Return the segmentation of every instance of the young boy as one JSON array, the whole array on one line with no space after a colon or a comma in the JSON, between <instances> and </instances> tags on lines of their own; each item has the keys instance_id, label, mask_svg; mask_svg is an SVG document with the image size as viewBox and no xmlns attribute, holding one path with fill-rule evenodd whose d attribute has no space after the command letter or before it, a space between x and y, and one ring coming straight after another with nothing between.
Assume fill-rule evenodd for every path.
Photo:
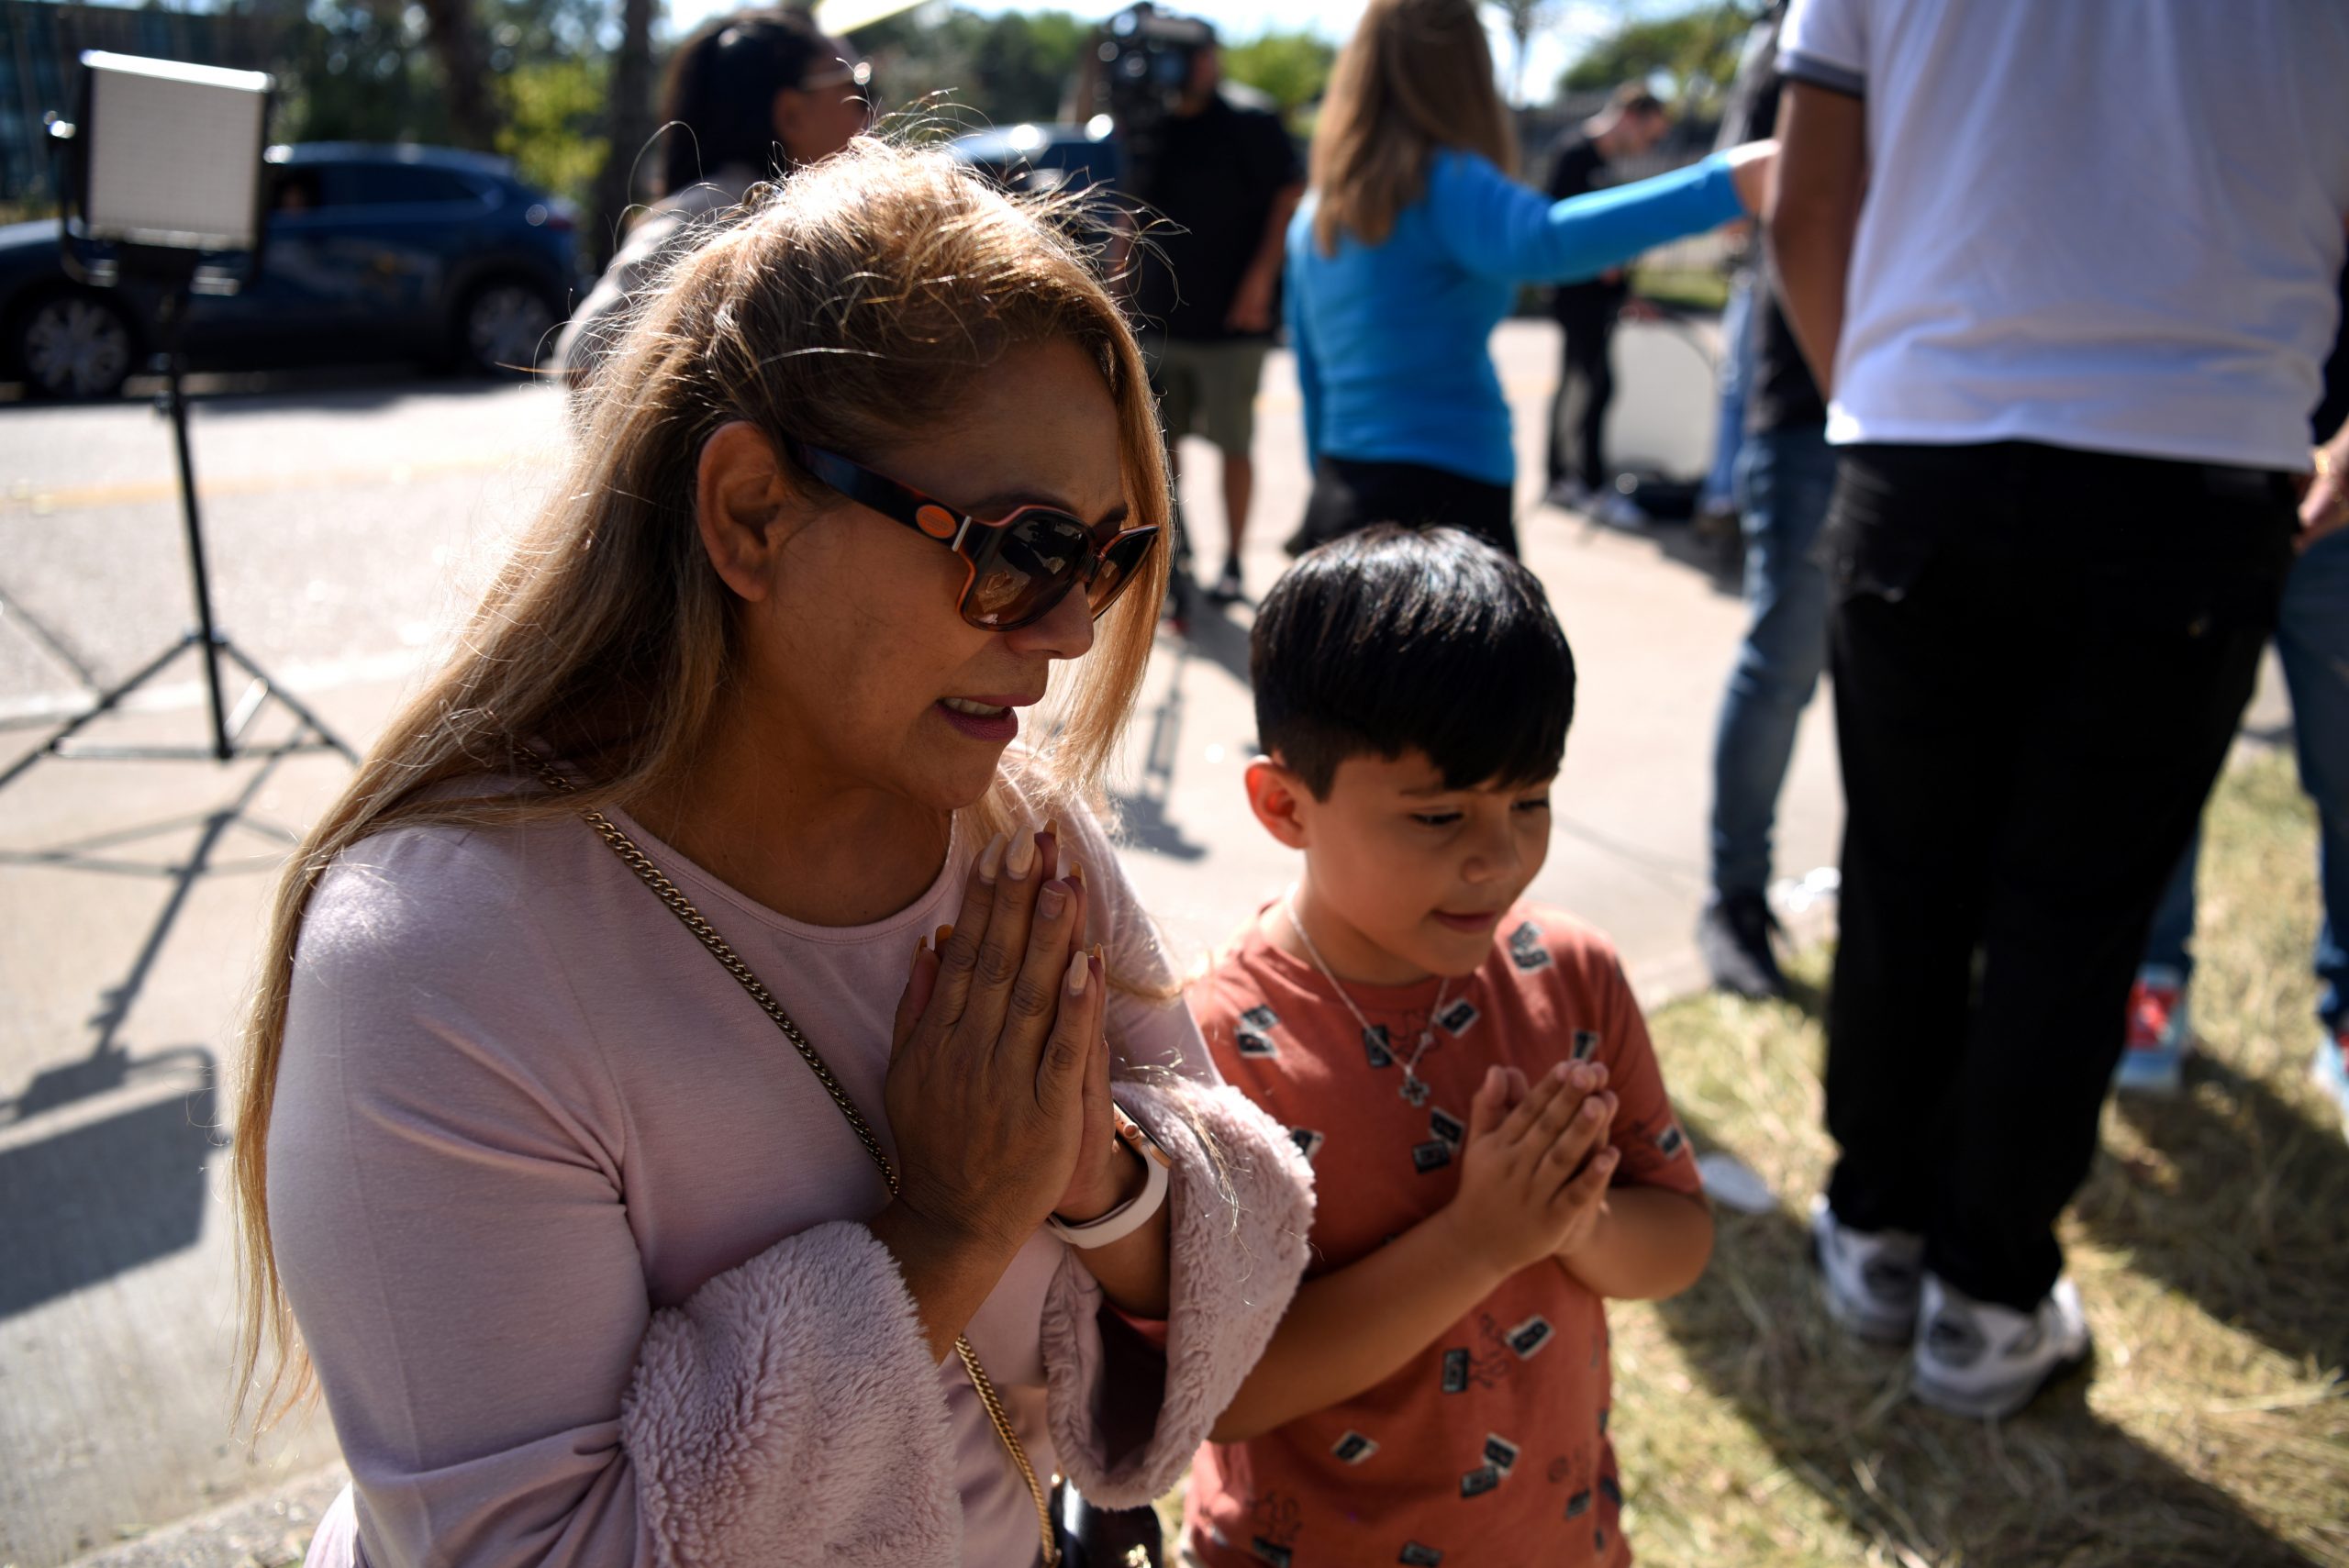
<instances>
[{"instance_id":1,"label":"young boy","mask_svg":"<svg viewBox=\"0 0 2349 1568\"><path fill-rule=\"evenodd\" d=\"M1377 528L1311 551L1269 594L1254 624L1252 660L1261 747L1246 775L1252 807L1268 832L1305 855L1302 880L1245 926L1191 994L1221 1073L1288 1129L1317 1168L1314 1260L1282 1327L1196 1460L1186 1507L1186 1551L1208 1566L1623 1564L1620 1483L1608 1435L1609 1376L1603 1298L1667 1296L1693 1282L1708 1260L1713 1229L1693 1160L1664 1093L1642 1017L1609 943L1555 911L1517 902L1547 856L1549 800L1574 703L1572 655L1538 583L1520 565L1464 533Z\"/></svg>"}]
</instances>

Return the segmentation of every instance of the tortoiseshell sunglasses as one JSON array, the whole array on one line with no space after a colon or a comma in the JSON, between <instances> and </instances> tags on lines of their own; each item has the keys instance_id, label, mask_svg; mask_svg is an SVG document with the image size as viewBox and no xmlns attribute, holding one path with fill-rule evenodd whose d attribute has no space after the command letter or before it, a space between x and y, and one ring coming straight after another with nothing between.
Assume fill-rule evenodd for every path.
<instances>
[{"instance_id":1,"label":"tortoiseshell sunglasses","mask_svg":"<svg viewBox=\"0 0 2349 1568\"><path fill-rule=\"evenodd\" d=\"M1030 625L1048 615L1074 587L1083 584L1092 617L1097 618L1130 583L1156 540L1157 526L1094 529L1065 511L1040 505L1024 505L997 519L973 517L839 455L796 440L785 443L790 456L820 482L858 504L921 533L963 557L968 575L955 603L964 621L985 630L1008 631Z\"/></svg>"}]
</instances>

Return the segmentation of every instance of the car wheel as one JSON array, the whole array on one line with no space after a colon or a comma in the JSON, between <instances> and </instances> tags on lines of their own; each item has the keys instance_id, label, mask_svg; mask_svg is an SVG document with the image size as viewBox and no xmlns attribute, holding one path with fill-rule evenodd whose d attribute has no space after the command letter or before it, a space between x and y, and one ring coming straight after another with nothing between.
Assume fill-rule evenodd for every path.
<instances>
[{"instance_id":1,"label":"car wheel","mask_svg":"<svg viewBox=\"0 0 2349 1568\"><path fill-rule=\"evenodd\" d=\"M561 317L539 287L522 279L494 279L477 286L467 295L456 326L461 365L476 373L502 376L527 373L537 368L552 350Z\"/></svg>"},{"instance_id":2,"label":"car wheel","mask_svg":"<svg viewBox=\"0 0 2349 1568\"><path fill-rule=\"evenodd\" d=\"M87 400L115 396L130 372L137 350L137 333L129 316L117 303L103 295L83 291L61 291L36 301L20 317L14 351L29 395L49 398Z\"/></svg>"}]
</instances>

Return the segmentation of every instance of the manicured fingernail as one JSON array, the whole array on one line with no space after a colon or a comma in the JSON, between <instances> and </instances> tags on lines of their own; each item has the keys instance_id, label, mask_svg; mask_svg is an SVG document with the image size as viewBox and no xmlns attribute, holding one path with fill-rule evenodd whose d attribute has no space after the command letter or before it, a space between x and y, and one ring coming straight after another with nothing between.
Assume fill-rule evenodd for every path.
<instances>
[{"instance_id":1,"label":"manicured fingernail","mask_svg":"<svg viewBox=\"0 0 2349 1568\"><path fill-rule=\"evenodd\" d=\"M983 884L992 884L996 880L1001 866L1008 840L1005 834L998 832L990 840L978 862L977 873Z\"/></svg>"},{"instance_id":2,"label":"manicured fingernail","mask_svg":"<svg viewBox=\"0 0 2349 1568\"><path fill-rule=\"evenodd\" d=\"M1003 863L1013 881L1024 881L1034 868L1038 858L1038 850L1035 832L1023 831L1012 837Z\"/></svg>"},{"instance_id":3,"label":"manicured fingernail","mask_svg":"<svg viewBox=\"0 0 2349 1568\"><path fill-rule=\"evenodd\" d=\"M1089 984L1091 976L1088 955L1082 952L1073 955L1066 974L1066 988L1071 995L1082 995Z\"/></svg>"},{"instance_id":4,"label":"manicured fingernail","mask_svg":"<svg viewBox=\"0 0 2349 1568\"><path fill-rule=\"evenodd\" d=\"M1096 979L1105 978L1106 973L1106 962L1097 944L1087 955L1090 968Z\"/></svg>"},{"instance_id":5,"label":"manicured fingernail","mask_svg":"<svg viewBox=\"0 0 2349 1568\"><path fill-rule=\"evenodd\" d=\"M1073 861L1066 874L1071 883L1081 888L1084 884L1084 868L1081 862Z\"/></svg>"},{"instance_id":6,"label":"manicured fingernail","mask_svg":"<svg viewBox=\"0 0 2349 1568\"><path fill-rule=\"evenodd\" d=\"M934 935L933 947L942 947L952 936L955 928L951 924L940 925Z\"/></svg>"},{"instance_id":7,"label":"manicured fingernail","mask_svg":"<svg viewBox=\"0 0 2349 1568\"><path fill-rule=\"evenodd\" d=\"M1037 911L1040 917L1048 920L1058 919L1064 912L1068 903L1068 896L1063 884L1056 880L1046 884L1038 895Z\"/></svg>"}]
</instances>

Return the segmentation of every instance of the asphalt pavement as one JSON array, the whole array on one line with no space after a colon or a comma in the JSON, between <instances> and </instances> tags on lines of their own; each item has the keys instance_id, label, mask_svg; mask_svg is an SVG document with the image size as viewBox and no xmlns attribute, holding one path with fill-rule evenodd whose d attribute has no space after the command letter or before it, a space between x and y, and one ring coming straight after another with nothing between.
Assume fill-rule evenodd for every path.
<instances>
[{"instance_id":1,"label":"asphalt pavement","mask_svg":"<svg viewBox=\"0 0 2349 1568\"><path fill-rule=\"evenodd\" d=\"M0 1565L43 1568L116 1547L130 1561L278 1561L329 1485L336 1447L323 1415L248 1450L227 1427L234 1237L224 1196L230 1105L218 1086L277 866L348 773L331 754L235 762L40 762L0 797ZM240 646L362 748L447 638L458 611L549 484L565 436L551 388L364 381L203 400L192 422L220 622ZM1623 535L1538 506L1542 428L1556 362L1554 328L1523 321L1503 328L1496 349L1518 417L1524 555L1551 590L1582 671L1550 860L1533 891L1613 934L1642 994L1655 998L1698 983L1689 934L1701 895L1712 721L1742 617L1734 585L1681 529ZM146 406L0 409L0 765L179 635L189 614L169 428ZM1240 781L1254 739L1245 679L1247 608L1199 614L1189 638L1161 640L1119 785L1130 876L1183 951L1197 956L1287 883L1294 863L1248 817ZM1632 326L1619 339L1622 450L1683 462L1709 439L1701 334ZM1254 589L1275 578L1307 489L1290 368L1275 355L1260 401L1258 512L1245 562ZM1781 816L1780 870L1795 877L1832 862L1840 807L1823 703L1807 719ZM96 738L161 745L199 740L204 719L192 662L183 660ZM1222 558L1213 455L1192 443L1184 484L1203 570ZM203 1515L195 1534L150 1532Z\"/></svg>"}]
</instances>

